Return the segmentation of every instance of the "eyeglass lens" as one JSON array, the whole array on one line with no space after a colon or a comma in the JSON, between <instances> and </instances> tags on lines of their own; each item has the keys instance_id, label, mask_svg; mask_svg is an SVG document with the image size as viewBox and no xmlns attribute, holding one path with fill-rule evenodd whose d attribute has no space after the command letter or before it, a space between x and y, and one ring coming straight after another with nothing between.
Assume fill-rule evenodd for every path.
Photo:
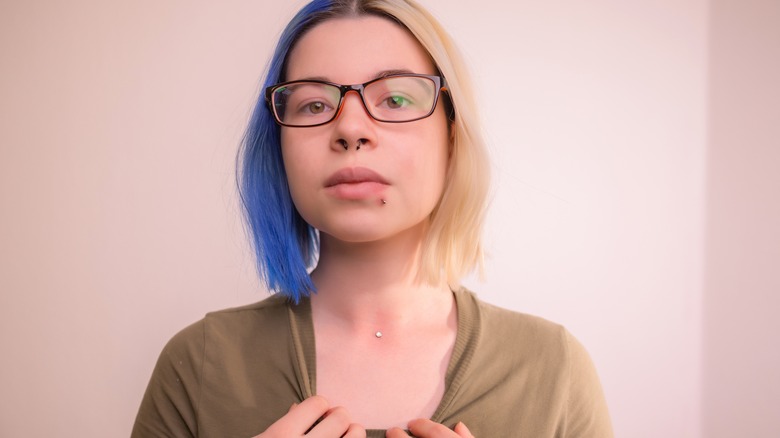
<instances>
[{"instance_id":1,"label":"eyeglass lens","mask_svg":"<svg viewBox=\"0 0 780 438\"><path fill-rule=\"evenodd\" d=\"M425 117L431 113L436 99L436 84L430 78L407 76L392 76L372 82L365 86L362 95L366 108L372 117L380 121L395 122L411 121ZM283 124L295 126L311 126L329 122L337 115L342 98L341 89L332 85L315 82L295 82L276 89L272 96L272 106L278 118Z\"/></svg>"}]
</instances>

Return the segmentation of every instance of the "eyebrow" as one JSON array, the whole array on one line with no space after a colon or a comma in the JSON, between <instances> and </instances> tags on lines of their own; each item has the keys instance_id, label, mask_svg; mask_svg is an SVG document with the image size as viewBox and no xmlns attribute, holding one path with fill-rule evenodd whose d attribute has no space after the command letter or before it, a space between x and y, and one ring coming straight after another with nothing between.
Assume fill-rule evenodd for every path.
<instances>
[{"instance_id":1,"label":"eyebrow","mask_svg":"<svg viewBox=\"0 0 780 438\"><path fill-rule=\"evenodd\" d=\"M394 75L416 74L410 70L406 69L390 69L381 71L374 75L368 82L377 79ZM328 78L324 76L313 76L311 77L303 77L294 81L315 81L334 82ZM353 85L351 84L343 84L346 85Z\"/></svg>"}]
</instances>

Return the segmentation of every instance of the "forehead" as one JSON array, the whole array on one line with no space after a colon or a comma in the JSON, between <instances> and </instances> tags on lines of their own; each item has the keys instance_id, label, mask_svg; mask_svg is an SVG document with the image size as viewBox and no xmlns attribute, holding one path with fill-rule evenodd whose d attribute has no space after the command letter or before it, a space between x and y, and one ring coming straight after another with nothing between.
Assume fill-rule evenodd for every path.
<instances>
[{"instance_id":1,"label":"forehead","mask_svg":"<svg viewBox=\"0 0 780 438\"><path fill-rule=\"evenodd\" d=\"M409 31L388 19L374 16L364 16L328 20L310 29L297 43L288 57L286 80L296 80L317 77L344 84L362 83L375 78L378 73L391 70L407 70L415 73L432 74L436 73L429 55Z\"/></svg>"}]
</instances>

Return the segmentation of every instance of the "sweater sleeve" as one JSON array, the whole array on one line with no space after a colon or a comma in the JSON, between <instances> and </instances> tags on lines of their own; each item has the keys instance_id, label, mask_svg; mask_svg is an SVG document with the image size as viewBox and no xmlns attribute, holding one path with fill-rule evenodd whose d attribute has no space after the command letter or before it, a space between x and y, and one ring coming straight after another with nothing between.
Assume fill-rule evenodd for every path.
<instances>
[{"instance_id":1,"label":"sweater sleeve","mask_svg":"<svg viewBox=\"0 0 780 438\"><path fill-rule=\"evenodd\" d=\"M565 424L563 436L575 438L610 438L614 436L605 398L594 366L586 350L570 333L566 330L569 369L568 374L568 394L566 402Z\"/></svg>"},{"instance_id":2,"label":"sweater sleeve","mask_svg":"<svg viewBox=\"0 0 780 438\"><path fill-rule=\"evenodd\" d=\"M168 437L198 437L197 411L201 385L201 376L204 353L204 322L200 321L186 328L173 337L164 348L158 360L145 393L131 434L131 438Z\"/></svg>"}]
</instances>

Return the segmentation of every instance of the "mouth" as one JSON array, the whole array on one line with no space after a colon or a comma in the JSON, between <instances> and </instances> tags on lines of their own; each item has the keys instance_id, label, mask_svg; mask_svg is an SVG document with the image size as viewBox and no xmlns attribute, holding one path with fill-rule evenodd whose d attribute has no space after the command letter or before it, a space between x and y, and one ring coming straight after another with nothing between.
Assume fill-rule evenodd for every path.
<instances>
[{"instance_id":1,"label":"mouth","mask_svg":"<svg viewBox=\"0 0 780 438\"><path fill-rule=\"evenodd\" d=\"M338 185L347 184L376 183L384 185L388 185L388 182L378 173L370 169L362 167L355 167L353 168L343 168L331 175L325 182L325 187L333 187Z\"/></svg>"},{"instance_id":2,"label":"mouth","mask_svg":"<svg viewBox=\"0 0 780 438\"><path fill-rule=\"evenodd\" d=\"M352 201L375 199L383 194L389 185L388 181L381 175L371 169L360 167L353 168L343 168L333 174L326 180L324 184L326 192L337 199Z\"/></svg>"}]
</instances>

